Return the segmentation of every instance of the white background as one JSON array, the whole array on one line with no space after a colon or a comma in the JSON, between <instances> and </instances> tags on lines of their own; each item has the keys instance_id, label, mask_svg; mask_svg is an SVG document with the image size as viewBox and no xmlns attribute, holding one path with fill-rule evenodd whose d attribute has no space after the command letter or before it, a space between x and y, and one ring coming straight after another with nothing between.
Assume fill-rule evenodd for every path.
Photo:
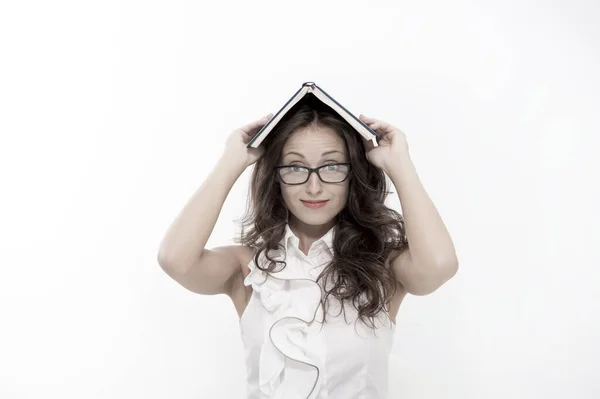
<instances>
[{"instance_id":1,"label":"white background","mask_svg":"<svg viewBox=\"0 0 600 399\"><path fill-rule=\"evenodd\" d=\"M211 171L231 130L279 109L304 81L313 80L350 110L390 122L405 131L418 172L453 237L460 260L459 274L435 293L422 297L408 296L400 310L390 370L390 398L599 398L600 285L598 155L600 67L600 4L596 1L514 1L276 2L111 1L88 2L76 1L7 1L0 6L0 173L1 179L0 398L244 398L244 358L236 311L226 295L200 296L183 289L160 269L156 257L160 241L175 216ZM246 205L247 169L231 191L207 247L229 245Z\"/></svg>"}]
</instances>

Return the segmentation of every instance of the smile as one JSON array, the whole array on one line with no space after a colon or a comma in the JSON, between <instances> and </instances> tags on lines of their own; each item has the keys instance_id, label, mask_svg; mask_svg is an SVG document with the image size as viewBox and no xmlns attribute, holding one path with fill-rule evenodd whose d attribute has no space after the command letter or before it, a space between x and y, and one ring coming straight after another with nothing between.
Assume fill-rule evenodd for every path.
<instances>
[{"instance_id":1,"label":"smile","mask_svg":"<svg viewBox=\"0 0 600 399\"><path fill-rule=\"evenodd\" d=\"M329 200L321 201L305 201L301 200L303 204L307 207L312 208L320 208L324 206L328 201Z\"/></svg>"}]
</instances>

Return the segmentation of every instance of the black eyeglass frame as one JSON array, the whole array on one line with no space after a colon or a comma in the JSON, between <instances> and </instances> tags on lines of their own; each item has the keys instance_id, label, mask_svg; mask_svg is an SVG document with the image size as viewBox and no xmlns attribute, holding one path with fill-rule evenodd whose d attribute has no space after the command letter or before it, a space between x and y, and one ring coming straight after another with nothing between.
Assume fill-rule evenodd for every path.
<instances>
[{"instance_id":1,"label":"black eyeglass frame","mask_svg":"<svg viewBox=\"0 0 600 399\"><path fill-rule=\"evenodd\" d=\"M274 168L276 172L277 177L285 184L290 185L298 185L305 184L309 180L312 173L315 172L321 181L326 184L336 184L341 183L347 180L352 170L350 163L329 163L315 168L311 168L299 165L286 165L278 166ZM348 166L348 171L344 179L337 182L330 182L324 181L320 175L319 170L326 167L335 165L343 165ZM279 172L279 169L286 168L290 167L295 167L304 169L308 170L308 174L306 180L301 183L288 183L284 181Z\"/></svg>"}]
</instances>

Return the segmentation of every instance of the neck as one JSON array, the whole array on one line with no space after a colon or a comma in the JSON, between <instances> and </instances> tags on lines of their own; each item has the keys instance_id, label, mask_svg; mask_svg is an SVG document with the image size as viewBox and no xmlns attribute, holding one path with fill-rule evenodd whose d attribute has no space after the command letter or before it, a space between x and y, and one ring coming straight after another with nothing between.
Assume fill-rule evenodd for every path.
<instances>
[{"instance_id":1,"label":"neck","mask_svg":"<svg viewBox=\"0 0 600 399\"><path fill-rule=\"evenodd\" d=\"M299 238L299 248L303 253L308 254L308 251L313 243L325 235L329 230L335 226L336 220L334 219L327 223L322 225L310 225L305 223L290 215L289 224L291 230Z\"/></svg>"}]
</instances>

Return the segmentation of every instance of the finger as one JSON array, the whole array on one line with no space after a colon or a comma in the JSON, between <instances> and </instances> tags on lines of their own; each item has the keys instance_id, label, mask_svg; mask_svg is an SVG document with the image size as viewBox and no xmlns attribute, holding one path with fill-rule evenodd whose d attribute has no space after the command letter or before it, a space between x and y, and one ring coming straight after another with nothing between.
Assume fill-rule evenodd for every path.
<instances>
[{"instance_id":1,"label":"finger","mask_svg":"<svg viewBox=\"0 0 600 399\"><path fill-rule=\"evenodd\" d=\"M372 129L378 131L382 133L387 133L392 131L396 128L390 124L380 120L373 118L367 117L361 114L361 119Z\"/></svg>"},{"instance_id":2,"label":"finger","mask_svg":"<svg viewBox=\"0 0 600 399\"><path fill-rule=\"evenodd\" d=\"M394 130L394 128L389 124L385 122L381 121L376 121L369 124L368 124L371 129L378 131L382 133L388 133Z\"/></svg>"},{"instance_id":3,"label":"finger","mask_svg":"<svg viewBox=\"0 0 600 399\"><path fill-rule=\"evenodd\" d=\"M377 119L365 116L364 114L360 114L360 119L365 123L369 124L374 122L378 120Z\"/></svg>"},{"instance_id":4,"label":"finger","mask_svg":"<svg viewBox=\"0 0 600 399\"><path fill-rule=\"evenodd\" d=\"M377 131L377 126L374 127L374 124L376 120L373 118L368 117L363 114L360 114L359 118L368 126L373 130L374 130L381 134L382 133L381 131Z\"/></svg>"},{"instance_id":5,"label":"finger","mask_svg":"<svg viewBox=\"0 0 600 399\"><path fill-rule=\"evenodd\" d=\"M262 118L256 121L250 123L242 127L241 126L242 133L243 132L248 135L249 135L259 127L265 125L272 116L274 114L270 113L269 113Z\"/></svg>"}]
</instances>

